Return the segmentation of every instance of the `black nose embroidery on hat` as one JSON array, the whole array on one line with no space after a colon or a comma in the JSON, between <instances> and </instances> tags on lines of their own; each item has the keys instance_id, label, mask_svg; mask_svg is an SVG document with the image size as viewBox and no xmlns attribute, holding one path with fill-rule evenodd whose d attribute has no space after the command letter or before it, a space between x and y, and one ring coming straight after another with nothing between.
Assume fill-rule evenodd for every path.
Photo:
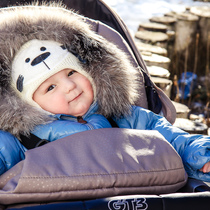
<instances>
[{"instance_id":1,"label":"black nose embroidery on hat","mask_svg":"<svg viewBox=\"0 0 210 210\"><path fill-rule=\"evenodd\" d=\"M17 80L16 85L17 89L21 92L23 91L23 84L24 76L23 75L19 75L18 79Z\"/></svg>"},{"instance_id":2,"label":"black nose embroidery on hat","mask_svg":"<svg viewBox=\"0 0 210 210\"><path fill-rule=\"evenodd\" d=\"M39 55L35 58L33 60L31 63L31 66L34 66L40 64L42 61L46 66L49 70L50 70L49 66L46 64L45 59L47 59L50 55L52 53L48 52L46 52L44 53ZM46 47L42 46L41 48L40 46L40 51L45 51L47 50ZM30 58L26 58L25 61L27 63L29 63L31 59Z\"/></svg>"},{"instance_id":3,"label":"black nose embroidery on hat","mask_svg":"<svg viewBox=\"0 0 210 210\"><path fill-rule=\"evenodd\" d=\"M44 53L40 55L35 58L34 59L31 63L32 66L34 66L42 62L44 62L45 59L50 56L51 53L49 52L45 52L47 53ZM48 68L50 69L49 66Z\"/></svg>"}]
</instances>

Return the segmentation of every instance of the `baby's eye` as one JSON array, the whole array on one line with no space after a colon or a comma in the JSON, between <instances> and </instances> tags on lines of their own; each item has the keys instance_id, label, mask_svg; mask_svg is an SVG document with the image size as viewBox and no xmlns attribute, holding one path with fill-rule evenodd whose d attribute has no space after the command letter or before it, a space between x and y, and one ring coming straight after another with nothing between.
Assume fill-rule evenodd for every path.
<instances>
[{"instance_id":1,"label":"baby's eye","mask_svg":"<svg viewBox=\"0 0 210 210\"><path fill-rule=\"evenodd\" d=\"M69 76L73 75L76 71L73 70L69 72L68 75Z\"/></svg>"},{"instance_id":2,"label":"baby's eye","mask_svg":"<svg viewBox=\"0 0 210 210\"><path fill-rule=\"evenodd\" d=\"M48 92L54 89L55 87L55 85L53 85L49 86L49 88L47 89L47 93Z\"/></svg>"}]
</instances>

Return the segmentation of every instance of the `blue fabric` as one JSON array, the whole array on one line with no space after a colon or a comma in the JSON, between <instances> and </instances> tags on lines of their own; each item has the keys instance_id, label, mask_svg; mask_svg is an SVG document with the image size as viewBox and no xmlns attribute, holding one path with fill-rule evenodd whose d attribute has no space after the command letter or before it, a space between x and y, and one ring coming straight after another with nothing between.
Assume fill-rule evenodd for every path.
<instances>
[{"instance_id":1,"label":"blue fabric","mask_svg":"<svg viewBox=\"0 0 210 210\"><path fill-rule=\"evenodd\" d=\"M191 72L185 72L187 73L182 73L181 78L178 82L179 84L179 94L182 96L179 98L187 99L190 95L192 90L194 90L196 86L197 80L197 75Z\"/></svg>"},{"instance_id":2,"label":"blue fabric","mask_svg":"<svg viewBox=\"0 0 210 210\"><path fill-rule=\"evenodd\" d=\"M16 164L25 158L25 156L24 154L26 150L19 141L19 140L9 133L0 130L0 175L4 173L4 172L8 170Z\"/></svg>"},{"instance_id":3,"label":"blue fabric","mask_svg":"<svg viewBox=\"0 0 210 210\"><path fill-rule=\"evenodd\" d=\"M73 116L63 115L55 115L55 117L59 120L56 120L51 123L44 125L37 126L33 132L32 133L42 139L46 139L49 141L53 141L73 134L76 133L89 130L103 128L110 128L112 127L109 122L104 116L96 114L94 114L97 110L97 104L93 104L90 108L88 112L83 116L83 119L88 122L84 124L77 122L77 118Z\"/></svg>"}]
</instances>

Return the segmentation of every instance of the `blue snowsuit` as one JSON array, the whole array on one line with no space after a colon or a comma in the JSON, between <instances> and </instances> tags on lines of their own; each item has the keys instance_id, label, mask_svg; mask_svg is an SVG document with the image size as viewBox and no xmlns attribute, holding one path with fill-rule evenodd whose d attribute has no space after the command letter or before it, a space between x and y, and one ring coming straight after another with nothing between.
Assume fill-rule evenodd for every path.
<instances>
[{"instance_id":1,"label":"blue snowsuit","mask_svg":"<svg viewBox=\"0 0 210 210\"><path fill-rule=\"evenodd\" d=\"M175 149L182 158L185 168L189 176L190 177L206 181L210 181L210 173L205 174L199 171L206 162L210 161L210 137L202 135L191 135L184 131L171 125L165 118L141 107L133 106L130 115L125 117L114 119L117 124L120 128L125 128L145 130L158 130ZM40 138L52 141L71 135L78 132L95 129L104 128L110 128L111 126L108 120L104 116L96 114L97 109L97 105L93 104L83 118L88 123L82 124L77 122L77 118L72 116L62 115L56 115L57 119L49 124L37 126L33 132L36 135ZM24 158L24 151L27 151L19 142L16 138L4 132L0 134L7 136L7 140L0 142L1 154L1 168L0 173L4 172L13 166L17 162ZM11 141L10 147L5 150L5 146ZM14 140L17 143L12 146Z\"/></svg>"}]
</instances>

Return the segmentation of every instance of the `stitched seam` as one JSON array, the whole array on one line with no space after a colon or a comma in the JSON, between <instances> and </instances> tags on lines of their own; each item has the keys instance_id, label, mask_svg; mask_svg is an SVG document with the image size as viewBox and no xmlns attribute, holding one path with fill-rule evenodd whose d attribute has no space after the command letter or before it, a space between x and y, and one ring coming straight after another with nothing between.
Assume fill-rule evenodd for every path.
<instances>
[{"instance_id":1,"label":"stitched seam","mask_svg":"<svg viewBox=\"0 0 210 210\"><path fill-rule=\"evenodd\" d=\"M141 186L119 186L103 187L105 186L101 187L96 188L98 187L90 188L89 186L88 189L74 189L72 190L68 189L60 191L60 190L52 192L18 192L15 194L50 194L59 193L59 194L63 192L76 192L74 191L78 192L85 191L100 190L111 189L115 188L117 189L130 188L128 189L137 188L141 189L144 188L148 188L146 189L150 188L159 187L164 187L165 190L165 187L169 187L179 184L183 183L182 179L181 181L175 182L177 183L167 184L157 185L153 185L147 186L149 185Z\"/></svg>"},{"instance_id":2,"label":"stitched seam","mask_svg":"<svg viewBox=\"0 0 210 210\"><path fill-rule=\"evenodd\" d=\"M116 175L133 174L144 174L149 172L156 173L166 172L166 171L168 172L178 170L183 170L183 168L176 168L178 169L173 169L167 170L151 171L135 172L137 171L131 172L124 172L112 173L90 174L81 174L65 176L64 175L62 176L35 176L33 177L31 176L20 177L20 179L29 179L50 178L54 179L55 178L67 178L88 176L107 176Z\"/></svg>"}]
</instances>

